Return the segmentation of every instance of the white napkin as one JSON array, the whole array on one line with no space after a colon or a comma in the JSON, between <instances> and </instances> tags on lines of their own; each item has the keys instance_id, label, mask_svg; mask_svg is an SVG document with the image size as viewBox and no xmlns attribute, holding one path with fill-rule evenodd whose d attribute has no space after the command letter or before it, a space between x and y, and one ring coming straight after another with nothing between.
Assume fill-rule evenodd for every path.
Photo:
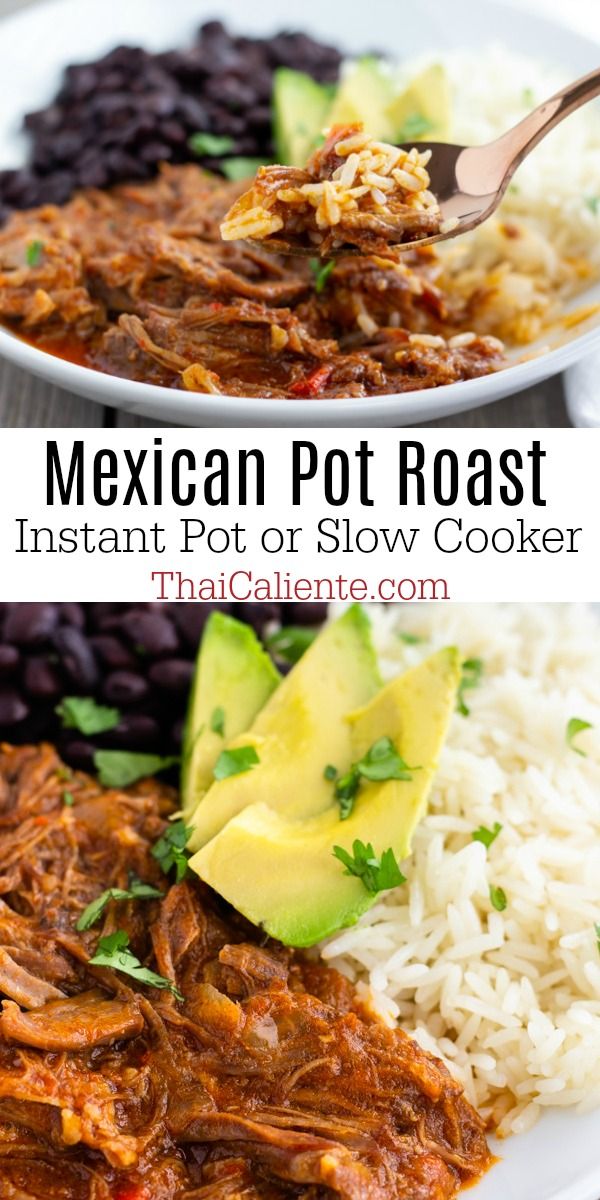
<instances>
[{"instance_id":1,"label":"white napkin","mask_svg":"<svg viewBox=\"0 0 600 1200\"><path fill-rule=\"evenodd\" d=\"M581 360L566 371L564 378L565 395L568 412L572 424L577 427L600 427L600 353L594 352Z\"/></svg>"}]
</instances>

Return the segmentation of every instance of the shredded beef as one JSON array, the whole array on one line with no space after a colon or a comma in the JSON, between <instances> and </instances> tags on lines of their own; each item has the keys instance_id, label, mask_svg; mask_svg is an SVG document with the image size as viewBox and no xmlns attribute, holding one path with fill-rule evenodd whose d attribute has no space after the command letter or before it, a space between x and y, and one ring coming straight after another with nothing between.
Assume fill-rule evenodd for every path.
<instances>
[{"instance_id":1,"label":"shredded beef","mask_svg":"<svg viewBox=\"0 0 600 1200\"><path fill-rule=\"evenodd\" d=\"M226 183L194 166L164 167L159 178L149 184L123 185L110 192L84 191L62 208L47 207L13 215L0 233L0 319L45 350L117 376L167 387L251 397L359 397L433 387L486 374L504 365L503 346L493 337L460 337L476 326L476 299L458 299L444 290L440 264L431 248L407 250L398 263L375 257L341 258L322 287L308 260L278 256L250 243L221 241L219 225L244 185ZM435 354L420 342L422 335L436 338Z\"/></svg>"},{"instance_id":2,"label":"shredded beef","mask_svg":"<svg viewBox=\"0 0 600 1200\"><path fill-rule=\"evenodd\" d=\"M5 997L0 1018L0 1197L4 1200L236 1200L339 1197L343 1200L448 1200L490 1165L482 1123L442 1064L398 1030L389 1029L362 1008L348 982L321 964L265 939L192 877L169 887L150 851L176 802L169 790L149 780L125 792L104 789L83 774L72 775L68 785L74 804L63 804L64 768L51 746L0 748L0 874L5 881L0 910L0 939L5 957L42 980L37 995L9 968L0 985ZM174 981L184 998L135 983L127 975L88 964L98 939L119 928L126 928L139 961ZM107 905L98 926L81 933L74 928L83 908L107 887L123 887L130 872L164 889L164 898Z\"/></svg>"}]
</instances>

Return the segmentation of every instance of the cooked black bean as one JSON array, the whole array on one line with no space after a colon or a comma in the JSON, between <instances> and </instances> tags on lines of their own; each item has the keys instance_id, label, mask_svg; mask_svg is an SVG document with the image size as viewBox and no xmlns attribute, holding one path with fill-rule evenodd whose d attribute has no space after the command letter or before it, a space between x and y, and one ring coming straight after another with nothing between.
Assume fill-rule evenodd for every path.
<instances>
[{"instance_id":1,"label":"cooked black bean","mask_svg":"<svg viewBox=\"0 0 600 1200\"><path fill-rule=\"evenodd\" d=\"M116 728L112 730L105 740L112 746L121 747L134 750L149 747L153 747L161 743L161 734L158 722L155 718L142 714L133 713L124 715Z\"/></svg>"},{"instance_id":2,"label":"cooked black bean","mask_svg":"<svg viewBox=\"0 0 600 1200\"><path fill-rule=\"evenodd\" d=\"M141 674L131 671L114 671L106 677L103 684L103 694L108 703L120 706L127 706L138 703L148 695L148 683Z\"/></svg>"},{"instance_id":3,"label":"cooked black bean","mask_svg":"<svg viewBox=\"0 0 600 1200\"><path fill-rule=\"evenodd\" d=\"M189 689L194 669L192 661L181 659L164 659L151 665L148 672L148 678L151 684L170 692L180 692Z\"/></svg>"},{"instance_id":4,"label":"cooked black bean","mask_svg":"<svg viewBox=\"0 0 600 1200\"><path fill-rule=\"evenodd\" d=\"M240 605L222 604L135 604L99 602L82 604L0 604L0 737L25 742L47 739L55 742L70 765L92 769L94 748L113 748L170 753L179 751L196 653L206 620L213 609L223 610L251 623L262 636L276 625L319 623L325 615L325 605L260 603ZM86 741L77 731L64 729L54 710L62 695L89 695L122 711L118 726Z\"/></svg>"},{"instance_id":5,"label":"cooked black bean","mask_svg":"<svg viewBox=\"0 0 600 1200\"><path fill-rule=\"evenodd\" d=\"M11 727L22 721L28 716L29 708L17 691L11 688L0 688L0 728L4 727L9 731Z\"/></svg>"},{"instance_id":6,"label":"cooked black bean","mask_svg":"<svg viewBox=\"0 0 600 1200\"><path fill-rule=\"evenodd\" d=\"M60 663L69 683L77 692L82 694L93 693L98 685L99 673L93 650L86 638L81 631L72 627L66 627L56 630L53 639Z\"/></svg>"},{"instance_id":7,"label":"cooked black bean","mask_svg":"<svg viewBox=\"0 0 600 1200\"><path fill-rule=\"evenodd\" d=\"M268 39L234 36L219 21L203 24L192 46L155 55L135 46L119 46L94 62L68 65L58 93L46 108L25 115L24 126L30 137L29 165L22 170L0 172L0 222L12 208L25 208L44 203L63 203L78 186L103 187L120 181L149 179L162 161L182 162L194 157L189 148L190 135L201 130L233 138L232 154L268 159L272 154L271 90L274 69L282 65L305 71L323 83L337 80L342 55L335 47L323 45L303 33L283 32ZM201 164L219 170L221 161L203 158Z\"/></svg>"},{"instance_id":8,"label":"cooked black bean","mask_svg":"<svg viewBox=\"0 0 600 1200\"><path fill-rule=\"evenodd\" d=\"M31 646L45 641L52 635L58 624L59 616L56 604L46 603L27 602L12 606L5 618L4 625L4 640L13 643L18 646Z\"/></svg>"},{"instance_id":9,"label":"cooked black bean","mask_svg":"<svg viewBox=\"0 0 600 1200\"><path fill-rule=\"evenodd\" d=\"M86 622L85 613L82 605L78 603L65 602L60 605L59 612L59 616L60 624L71 625L81 629L85 627Z\"/></svg>"},{"instance_id":10,"label":"cooked black bean","mask_svg":"<svg viewBox=\"0 0 600 1200\"><path fill-rule=\"evenodd\" d=\"M179 640L171 620L157 612L137 612L133 611L122 618L120 624L123 631L131 644L142 653L157 657L175 652L179 645Z\"/></svg>"},{"instance_id":11,"label":"cooked black bean","mask_svg":"<svg viewBox=\"0 0 600 1200\"><path fill-rule=\"evenodd\" d=\"M15 673L19 664L20 659L20 655L16 646L0 644L0 677L5 678Z\"/></svg>"},{"instance_id":12,"label":"cooked black bean","mask_svg":"<svg viewBox=\"0 0 600 1200\"><path fill-rule=\"evenodd\" d=\"M31 697L42 700L59 700L63 690L60 674L53 663L41 656L34 656L27 659L24 665L23 676L23 682L25 690Z\"/></svg>"},{"instance_id":13,"label":"cooked black bean","mask_svg":"<svg viewBox=\"0 0 600 1200\"><path fill-rule=\"evenodd\" d=\"M116 637L106 634L100 634L90 637L90 643L101 661L107 667L113 669L127 669L137 666L136 656Z\"/></svg>"},{"instance_id":14,"label":"cooked black bean","mask_svg":"<svg viewBox=\"0 0 600 1200\"><path fill-rule=\"evenodd\" d=\"M304 602L300 603L293 603L283 606L283 617L282 624L292 624L302 626L307 626L320 625L324 619L326 607L322 602Z\"/></svg>"},{"instance_id":15,"label":"cooked black bean","mask_svg":"<svg viewBox=\"0 0 600 1200\"><path fill-rule=\"evenodd\" d=\"M197 648L207 619L211 611L216 608L226 612L231 611L231 605L201 604L183 604L174 606L173 617L179 631L186 644L192 649Z\"/></svg>"},{"instance_id":16,"label":"cooked black bean","mask_svg":"<svg viewBox=\"0 0 600 1200\"><path fill-rule=\"evenodd\" d=\"M94 755L97 748L92 742L75 737L65 737L58 740L58 749L65 761L75 768L87 771L94 771ZM68 790L68 782L65 781L65 790Z\"/></svg>"}]
</instances>

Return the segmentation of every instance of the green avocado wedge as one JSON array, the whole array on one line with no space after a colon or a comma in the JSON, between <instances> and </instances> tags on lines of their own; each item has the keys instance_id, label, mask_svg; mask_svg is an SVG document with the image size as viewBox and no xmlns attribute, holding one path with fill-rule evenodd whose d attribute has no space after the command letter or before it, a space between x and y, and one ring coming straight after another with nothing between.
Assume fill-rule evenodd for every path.
<instances>
[{"instance_id":1,"label":"green avocado wedge","mask_svg":"<svg viewBox=\"0 0 600 1200\"><path fill-rule=\"evenodd\" d=\"M343 722L352 734L345 758L330 759L320 746L317 751L320 774L330 760L342 773L381 737L389 737L411 770L411 779L390 779L377 783L363 780L349 819L341 821L333 782L328 782L329 804L323 811L304 817L271 808L269 790L254 787L255 801L237 813L190 861L191 869L252 922L290 947L307 947L354 923L377 899L358 878L345 874L342 864L332 855L335 844L351 852L355 839L372 844L378 857L391 846L399 862L409 854L414 830L424 814L440 754L455 707L462 666L458 651L451 648L439 651L380 690L373 699ZM316 695L313 702L323 715L328 703ZM258 783L258 774L252 772L252 783Z\"/></svg>"},{"instance_id":2,"label":"green avocado wedge","mask_svg":"<svg viewBox=\"0 0 600 1200\"><path fill-rule=\"evenodd\" d=\"M191 850L197 850L217 835L226 823L258 798L268 800L269 807L292 819L309 818L327 809L331 802L331 784L324 779L323 771L328 762L348 762L351 757L351 730L344 716L371 699L381 684L370 634L370 622L360 606L352 606L338 619L324 628L258 714L250 728L222 746L229 751L252 746L260 761L251 769L214 782L192 813L188 823L194 829L188 845Z\"/></svg>"},{"instance_id":3,"label":"green avocado wedge","mask_svg":"<svg viewBox=\"0 0 600 1200\"><path fill-rule=\"evenodd\" d=\"M394 85L392 77L384 64L377 58L366 56L353 63L339 85L334 101L327 115L326 122L328 126L362 124L366 132L373 138L390 142L394 142L395 128L394 121L388 114L388 110L394 99Z\"/></svg>"},{"instance_id":4,"label":"green avocado wedge","mask_svg":"<svg viewBox=\"0 0 600 1200\"><path fill-rule=\"evenodd\" d=\"M304 167L309 157L317 147L322 136L335 91L335 85L321 84L308 75L282 66L275 71L273 91L274 126L277 161L283 164L299 167Z\"/></svg>"},{"instance_id":5,"label":"green avocado wedge","mask_svg":"<svg viewBox=\"0 0 600 1200\"><path fill-rule=\"evenodd\" d=\"M281 680L279 673L251 627L216 610L208 618L199 649L184 731L182 762L182 807L184 819L188 818L213 782L213 771L217 758L229 740L250 726Z\"/></svg>"}]
</instances>

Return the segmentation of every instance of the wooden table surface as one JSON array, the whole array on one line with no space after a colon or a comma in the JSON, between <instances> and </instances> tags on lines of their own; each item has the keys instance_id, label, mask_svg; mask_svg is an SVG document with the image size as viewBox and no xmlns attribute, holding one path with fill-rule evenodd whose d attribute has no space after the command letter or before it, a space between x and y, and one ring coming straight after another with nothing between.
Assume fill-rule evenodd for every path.
<instances>
[{"instance_id":1,"label":"wooden table surface","mask_svg":"<svg viewBox=\"0 0 600 1200\"><path fill-rule=\"evenodd\" d=\"M0 360L0 427L68 427L73 428L150 426L158 422L123 414L51 386ZM561 380L557 378L519 394L474 411L425 424L430 426L483 428L506 427L566 427L570 424L565 405ZM39 2L39 0L0 0L0 17ZM68 58L68 44L65 53Z\"/></svg>"}]
</instances>

